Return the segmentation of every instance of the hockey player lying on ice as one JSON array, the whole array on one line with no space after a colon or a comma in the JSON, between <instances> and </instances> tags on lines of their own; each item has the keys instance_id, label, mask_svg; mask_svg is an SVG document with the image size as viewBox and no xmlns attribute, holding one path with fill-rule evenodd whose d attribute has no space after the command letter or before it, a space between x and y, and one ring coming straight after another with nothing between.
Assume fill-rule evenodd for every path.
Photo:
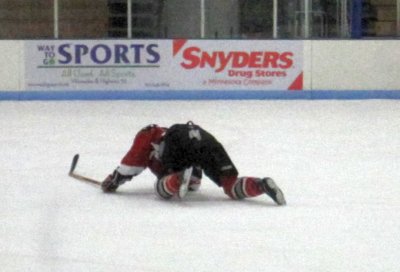
<instances>
[{"instance_id":1,"label":"hockey player lying on ice","mask_svg":"<svg viewBox=\"0 0 400 272\"><path fill-rule=\"evenodd\" d=\"M102 191L107 192L115 192L120 185L138 175L147 167L156 175L157 179L155 186L157 194L165 200L179 194L184 174L189 172L188 185L188 191L195 191L199 188L203 170L205 175L222 188L231 199L240 199L258 196L265 193L273 199L276 204L285 206L286 202L283 193L271 178L238 177L238 171L223 147L211 134L192 122L185 124L176 124L168 128L160 127L156 125L149 125L138 132L130 149L122 160L120 165L102 182Z\"/></svg>"}]
</instances>

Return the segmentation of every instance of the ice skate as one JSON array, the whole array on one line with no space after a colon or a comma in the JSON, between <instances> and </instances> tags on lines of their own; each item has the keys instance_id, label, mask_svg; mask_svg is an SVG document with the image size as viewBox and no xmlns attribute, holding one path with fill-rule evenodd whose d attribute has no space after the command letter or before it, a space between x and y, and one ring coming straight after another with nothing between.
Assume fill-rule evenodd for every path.
<instances>
[{"instance_id":1,"label":"ice skate","mask_svg":"<svg viewBox=\"0 0 400 272\"><path fill-rule=\"evenodd\" d=\"M261 179L260 184L260 185L262 189L266 194L272 198L277 205L286 205L286 201L283 193L279 187L276 184L272 178L267 178L269 177Z\"/></svg>"}]
</instances>

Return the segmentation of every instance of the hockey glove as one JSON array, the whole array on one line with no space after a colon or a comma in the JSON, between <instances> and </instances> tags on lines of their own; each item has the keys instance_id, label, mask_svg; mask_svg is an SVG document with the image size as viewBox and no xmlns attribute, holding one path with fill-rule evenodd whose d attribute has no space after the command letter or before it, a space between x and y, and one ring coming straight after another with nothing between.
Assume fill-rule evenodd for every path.
<instances>
[{"instance_id":1,"label":"hockey glove","mask_svg":"<svg viewBox=\"0 0 400 272\"><path fill-rule=\"evenodd\" d=\"M131 180L133 176L131 175L122 175L116 170L114 170L113 174L110 174L103 182L101 186L103 192L110 193L115 192L118 187L122 184L129 180Z\"/></svg>"}]
</instances>

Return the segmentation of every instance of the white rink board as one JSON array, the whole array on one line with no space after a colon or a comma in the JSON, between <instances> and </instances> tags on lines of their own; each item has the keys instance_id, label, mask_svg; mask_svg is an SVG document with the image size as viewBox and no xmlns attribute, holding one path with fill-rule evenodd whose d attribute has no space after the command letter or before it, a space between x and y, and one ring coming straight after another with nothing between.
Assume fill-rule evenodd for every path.
<instances>
[{"instance_id":1,"label":"white rink board","mask_svg":"<svg viewBox=\"0 0 400 272\"><path fill-rule=\"evenodd\" d=\"M24 73L24 59L23 41L6 41L2 40L4 41L0 41L0 50L1 54L0 61L0 90L7 90L18 91L22 90L20 85L23 83Z\"/></svg>"},{"instance_id":2,"label":"white rink board","mask_svg":"<svg viewBox=\"0 0 400 272\"><path fill-rule=\"evenodd\" d=\"M335 91L371 91L375 94L381 92L385 95L384 91L392 90L396 92L400 91L400 65L400 40L364 40L356 41L342 40L338 41L332 40L324 41L303 41L303 58L302 62L303 72L303 89L311 91L322 96L324 92ZM172 58L170 63L162 63L167 67L154 77L153 70L148 73L140 71L134 82L129 82L125 86L109 84L105 87L96 85L86 89L125 89L131 86L141 89L160 90L164 91L173 90L194 91L193 81L201 79L204 73L199 69L194 73L183 77L185 73L176 68L176 58ZM31 57L25 53L26 44L34 41L4 41L0 42L0 49L4 56L0 60L0 99L4 92L14 92L21 96L25 93L28 82L25 76L27 58ZM208 43L208 41L189 40L187 44L194 43ZM227 41L229 48L229 43L238 44L244 41ZM168 54L172 55L173 48L165 48ZM223 86L216 86L215 91L224 90ZM48 73L48 80L54 80L54 76ZM155 41L140 40L141 43L150 43ZM85 92L85 89L79 88L79 92ZM232 86L226 86L228 90L232 90ZM51 93L55 88L47 88ZM160 43L167 42L171 45L170 41L159 41ZM42 77L46 78L46 72ZM52 43L48 40L43 42ZM209 86L208 90L213 89Z\"/></svg>"},{"instance_id":3,"label":"white rink board","mask_svg":"<svg viewBox=\"0 0 400 272\"><path fill-rule=\"evenodd\" d=\"M312 42L312 82L311 89L317 90L400 90L400 40L385 40L383 41L375 40L362 41L316 41Z\"/></svg>"}]
</instances>

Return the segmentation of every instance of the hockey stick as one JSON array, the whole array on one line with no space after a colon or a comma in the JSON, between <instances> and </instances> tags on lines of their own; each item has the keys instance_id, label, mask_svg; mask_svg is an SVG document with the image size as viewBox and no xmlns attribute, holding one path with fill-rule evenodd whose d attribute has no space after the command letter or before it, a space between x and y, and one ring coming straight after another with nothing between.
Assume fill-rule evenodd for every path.
<instances>
[{"instance_id":1,"label":"hockey stick","mask_svg":"<svg viewBox=\"0 0 400 272\"><path fill-rule=\"evenodd\" d=\"M96 185L101 186L102 182L86 177L76 173L74 173L74 171L77 165L79 158L79 154L77 154L73 157L69 173L69 176L73 178L78 180Z\"/></svg>"}]
</instances>

